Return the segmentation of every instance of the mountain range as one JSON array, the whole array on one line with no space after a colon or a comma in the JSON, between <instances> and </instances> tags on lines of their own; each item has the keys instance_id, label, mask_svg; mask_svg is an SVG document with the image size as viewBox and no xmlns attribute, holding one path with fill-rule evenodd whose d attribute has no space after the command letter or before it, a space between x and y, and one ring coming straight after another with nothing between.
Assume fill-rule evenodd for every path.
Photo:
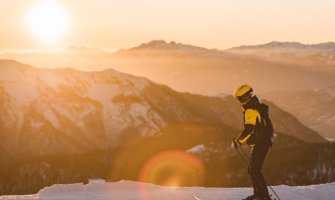
<instances>
[{"instance_id":1,"label":"mountain range","mask_svg":"<svg viewBox=\"0 0 335 200\"><path fill-rule=\"evenodd\" d=\"M335 71L334 54L335 44L331 42L316 44L303 44L296 42L279 42L275 41L265 44L250 46L241 46L225 50L209 49L201 47L173 42L167 42L163 40L154 40L128 49L124 49L114 52L82 47L70 47L64 51L46 52L28 52L22 53L8 52L0 55L0 58L8 58L46 68L60 68L67 67L79 70L91 71L102 70L112 68L119 71L148 78L155 82L167 85L177 91L188 92L205 95L216 96L220 94L231 94L237 86L246 83L253 86L256 94L273 102L283 109L292 113L307 126L320 133L324 138L335 139L334 129L327 117L335 114L330 108L327 112L305 112L307 105L304 101L300 101L298 106L295 106L297 102L291 105L276 99L280 95L275 92L286 94L293 93L301 94L308 92L315 95L312 99L321 99L314 91L324 90L335 85ZM323 105L327 103L312 104L318 110L324 110ZM300 110L292 108L288 107L296 107ZM306 108L301 110L302 106Z\"/></svg>"},{"instance_id":2,"label":"mountain range","mask_svg":"<svg viewBox=\"0 0 335 200\"><path fill-rule=\"evenodd\" d=\"M208 49L187 45L178 44L173 42L168 43L164 41L152 41L133 48L120 51L114 54L112 59L118 63L110 65L116 69L147 77L157 82L166 84L177 90L210 95L215 95L221 92L228 93L232 93L236 86L247 82L257 88L257 93L264 93L279 89L290 90L301 90L314 89L326 87L335 83L333 78L335 73L334 64L331 60L333 51L327 50L318 49L326 54L327 60L317 61L314 54L309 53L309 51L301 50L300 45L297 49L290 44L283 43L274 43L283 48L287 46L286 57L280 56L274 53L264 53L254 54L248 53L250 50L246 47L221 51L214 49ZM272 47L271 43L268 45L270 49L277 49L277 47ZM299 50L300 54L296 56L295 49ZM277 52L274 50L268 50L268 52ZM287 57L292 57L292 62ZM250 49L258 49L257 46Z\"/></svg>"},{"instance_id":3,"label":"mountain range","mask_svg":"<svg viewBox=\"0 0 335 200\"><path fill-rule=\"evenodd\" d=\"M145 78L137 77L112 70L107 70L95 72L83 72L70 69L39 69L9 60L1 60L0 65L0 82L1 114L0 118L3 147L6 151L16 154L47 155L68 152L77 153L97 149L102 150L117 146L127 134L136 134L140 136L152 136L160 133L162 129L176 123L197 123L221 125L238 130L242 129L241 109L232 96L220 97L210 97L186 93L179 93L166 86L154 83ZM272 106L271 113L277 132L293 136L308 142L323 142L322 136L300 123L295 117L272 104L268 103Z\"/></svg>"},{"instance_id":4,"label":"mountain range","mask_svg":"<svg viewBox=\"0 0 335 200\"><path fill-rule=\"evenodd\" d=\"M244 46L232 48L227 51L232 52L239 54L251 55L267 60L277 61L281 62L285 62L291 64L295 64L304 67L310 68L319 67L314 70L332 70L331 66L335 65L335 43L331 42L315 44L303 44L296 42L280 42L274 41L269 43L261 45L249 46Z\"/></svg>"},{"instance_id":5,"label":"mountain range","mask_svg":"<svg viewBox=\"0 0 335 200\"><path fill-rule=\"evenodd\" d=\"M0 58L13 59L39 67L48 68L61 68L68 67L88 71L93 71L111 68L123 72L145 77L158 83L164 84L178 91L194 93L213 96L223 92L231 94L238 85L248 83L257 88L257 93L264 93L279 89L290 90L304 90L324 88L335 84L334 78L334 47L333 43L328 43L312 45L306 45L298 43L280 42L273 42L263 45L239 47L225 50L210 49L173 42L166 42L162 40L156 40L128 49L124 49L114 52L109 52L101 50L86 48L76 48L72 47L64 51L51 52L11 53L0 54Z\"/></svg>"},{"instance_id":6,"label":"mountain range","mask_svg":"<svg viewBox=\"0 0 335 200\"><path fill-rule=\"evenodd\" d=\"M209 186L248 186L249 182L244 165L240 162L237 154L226 150L226 143L242 129L242 109L231 95L235 87L243 83L252 84L257 95L270 105L270 115L274 122L277 138L263 169L271 184L281 184L298 185L322 183L334 181L335 167L334 162L331 158L335 148L332 143L327 143L320 135L328 139L334 139L333 114L334 65L332 59L332 43L314 45L274 42L263 45L238 47L226 50L209 49L172 42L152 41L133 48L118 51L114 53L93 49L79 48L71 48L64 52L20 54L4 54L0 57L12 58L32 64L37 63L38 68L7 59L0 61L0 112L1 162L0 190L2 194L36 192L43 187L56 183L68 183L81 181L89 177L98 177L117 181L122 179L137 180L143 165L160 152L173 149L183 151L200 145L202 150L194 154L201 159L206 169L207 175L202 185ZM164 169L171 173L177 169Z\"/></svg>"},{"instance_id":7,"label":"mountain range","mask_svg":"<svg viewBox=\"0 0 335 200\"><path fill-rule=\"evenodd\" d=\"M143 166L159 153L170 150L184 151L198 145L204 145L204 153L198 156L206 166L207 175L202 185L211 186L244 186L249 184L246 174L242 175L245 168L237 159L236 154L225 150L227 142L241 131L243 122L242 109L231 95L206 96L190 93L178 92L165 85L159 84L145 78L123 73L110 69L101 71L85 72L68 68L58 69L42 69L10 60L0 60L0 107L2 111L0 115L1 159L2 168L0 182L0 192L3 194L36 192L43 187L56 183L68 183L81 181L90 177L95 177L113 180L137 180ZM331 181L335 171L332 160L329 156L334 150L333 145L329 144L315 131L307 127L293 116L269 101L265 101L270 107L270 115L273 121L277 137L271 154L272 160L264 167L269 174L271 183L303 184L321 183ZM319 176L311 176L302 178L299 174L316 172ZM172 173L179 172L177 168L166 168ZM192 185L194 182L185 182L185 185ZM279 168L281 173L275 170Z\"/></svg>"},{"instance_id":8,"label":"mountain range","mask_svg":"<svg viewBox=\"0 0 335 200\"><path fill-rule=\"evenodd\" d=\"M264 95L265 98L269 99L282 108L287 111L291 113L295 116L304 124L310 128L317 131L318 133L322 133L322 137L332 140L334 139L335 127L335 109L334 105L335 101L335 85L329 87L312 90L298 91L283 91L281 90L272 92Z\"/></svg>"}]
</instances>

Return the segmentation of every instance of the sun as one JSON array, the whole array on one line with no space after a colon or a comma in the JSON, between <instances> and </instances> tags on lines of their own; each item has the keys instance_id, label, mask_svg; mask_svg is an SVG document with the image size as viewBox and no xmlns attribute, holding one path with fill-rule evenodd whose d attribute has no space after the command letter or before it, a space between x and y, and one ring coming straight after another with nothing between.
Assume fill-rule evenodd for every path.
<instances>
[{"instance_id":1,"label":"sun","mask_svg":"<svg viewBox=\"0 0 335 200\"><path fill-rule=\"evenodd\" d=\"M29 30L36 38L45 43L57 43L65 34L69 28L69 15L61 4L55 0L40 0L33 5L28 12L26 19L26 24Z\"/></svg>"}]
</instances>

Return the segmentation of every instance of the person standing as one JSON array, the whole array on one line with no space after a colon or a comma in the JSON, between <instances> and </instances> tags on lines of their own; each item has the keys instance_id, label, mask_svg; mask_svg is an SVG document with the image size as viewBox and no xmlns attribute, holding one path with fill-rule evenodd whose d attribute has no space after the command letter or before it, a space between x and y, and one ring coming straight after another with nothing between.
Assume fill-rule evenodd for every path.
<instances>
[{"instance_id":1,"label":"person standing","mask_svg":"<svg viewBox=\"0 0 335 200\"><path fill-rule=\"evenodd\" d=\"M260 102L256 95L253 95L253 88L248 85L242 85L235 90L235 96L237 100L242 106L244 110L244 129L237 138L232 140L232 147L239 148L236 146L246 143L252 147L250 158L248 165L248 174L250 175L254 191L254 194L242 200L271 200L267 187L266 182L261 171L263 163L269 149L272 145L273 128L272 123L269 117L268 113L269 107L265 104Z\"/></svg>"}]
</instances>

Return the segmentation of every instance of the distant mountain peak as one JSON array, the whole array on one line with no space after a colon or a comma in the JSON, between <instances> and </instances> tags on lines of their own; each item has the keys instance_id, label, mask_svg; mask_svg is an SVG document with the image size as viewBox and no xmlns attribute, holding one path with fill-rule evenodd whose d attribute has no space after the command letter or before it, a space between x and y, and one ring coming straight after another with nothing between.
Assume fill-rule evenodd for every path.
<instances>
[{"instance_id":1,"label":"distant mountain peak","mask_svg":"<svg viewBox=\"0 0 335 200\"><path fill-rule=\"evenodd\" d=\"M268 43L257 45L245 45L238 47L232 48L233 50L236 49L280 49L312 49L335 50L335 42L329 42L314 44L305 44L297 42L291 42L287 41L283 42L275 41L273 41Z\"/></svg>"},{"instance_id":2,"label":"distant mountain peak","mask_svg":"<svg viewBox=\"0 0 335 200\"><path fill-rule=\"evenodd\" d=\"M143 43L140 45L136 47L129 49L130 50L190 50L194 51L195 50L206 51L210 50L205 48L196 46L184 44L175 42L175 41L166 42L165 40L153 40L147 43Z\"/></svg>"},{"instance_id":3,"label":"distant mountain peak","mask_svg":"<svg viewBox=\"0 0 335 200\"><path fill-rule=\"evenodd\" d=\"M304 44L297 42L284 42L274 41L261 45L258 46L271 47L289 47L293 48L305 46Z\"/></svg>"}]
</instances>

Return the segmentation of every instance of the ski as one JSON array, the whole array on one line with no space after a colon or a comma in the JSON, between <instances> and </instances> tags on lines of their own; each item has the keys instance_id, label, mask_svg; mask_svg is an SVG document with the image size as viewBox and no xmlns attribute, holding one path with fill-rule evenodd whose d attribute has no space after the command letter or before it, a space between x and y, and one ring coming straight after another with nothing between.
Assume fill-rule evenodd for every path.
<instances>
[{"instance_id":1,"label":"ski","mask_svg":"<svg viewBox=\"0 0 335 200\"><path fill-rule=\"evenodd\" d=\"M251 199L254 200L264 200L260 198L254 198L256 199ZM279 200L275 198L276 199L270 199L273 200ZM246 199L241 199L244 200Z\"/></svg>"},{"instance_id":2,"label":"ski","mask_svg":"<svg viewBox=\"0 0 335 200\"><path fill-rule=\"evenodd\" d=\"M194 195L193 198L196 200L201 200L201 199Z\"/></svg>"}]
</instances>

